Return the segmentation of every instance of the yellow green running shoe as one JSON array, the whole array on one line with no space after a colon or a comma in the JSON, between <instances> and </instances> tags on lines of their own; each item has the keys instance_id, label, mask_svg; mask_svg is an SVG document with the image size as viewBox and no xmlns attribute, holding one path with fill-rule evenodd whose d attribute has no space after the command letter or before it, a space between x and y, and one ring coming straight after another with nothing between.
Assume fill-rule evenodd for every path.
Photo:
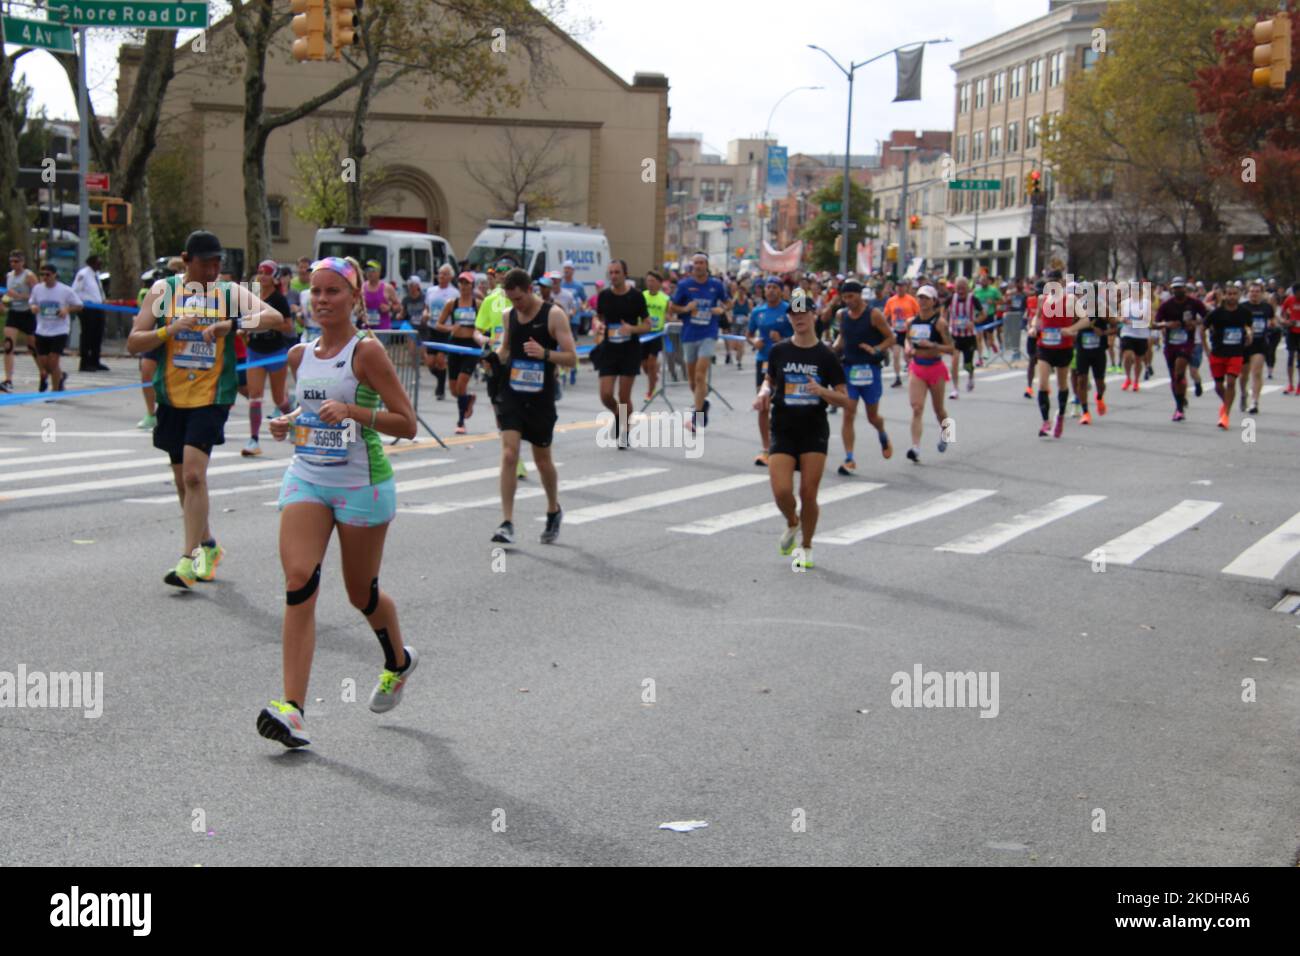
<instances>
[{"instance_id":1,"label":"yellow green running shoe","mask_svg":"<svg viewBox=\"0 0 1300 956\"><path fill-rule=\"evenodd\" d=\"M269 706L261 711L257 719L257 728L259 733L268 739L282 743L285 747L296 748L309 745L310 741L305 732L303 712L291 704L275 701L271 701Z\"/></svg>"},{"instance_id":2,"label":"yellow green running shoe","mask_svg":"<svg viewBox=\"0 0 1300 956\"><path fill-rule=\"evenodd\" d=\"M195 571L193 558L189 555L181 558L176 567L167 573L164 579L165 583L178 588L187 589L194 585L197 579Z\"/></svg>"},{"instance_id":3,"label":"yellow green running shoe","mask_svg":"<svg viewBox=\"0 0 1300 956\"><path fill-rule=\"evenodd\" d=\"M224 550L219 544L212 547L202 546L195 551L193 562L195 576L201 581L210 582L214 580L217 567L224 555Z\"/></svg>"},{"instance_id":4,"label":"yellow green running shoe","mask_svg":"<svg viewBox=\"0 0 1300 956\"><path fill-rule=\"evenodd\" d=\"M414 672L418 664L418 655L414 649L408 646L404 649L408 660L406 668L401 673L385 669L381 672L380 678L370 697L369 707L372 712L383 713L393 709L399 703L407 680Z\"/></svg>"}]
</instances>

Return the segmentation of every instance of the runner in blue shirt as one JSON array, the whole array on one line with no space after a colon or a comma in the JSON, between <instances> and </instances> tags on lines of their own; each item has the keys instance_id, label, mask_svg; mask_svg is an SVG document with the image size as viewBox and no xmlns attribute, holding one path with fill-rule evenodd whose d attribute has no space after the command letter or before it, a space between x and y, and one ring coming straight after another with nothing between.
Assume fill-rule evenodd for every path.
<instances>
[{"instance_id":1,"label":"runner in blue shirt","mask_svg":"<svg viewBox=\"0 0 1300 956\"><path fill-rule=\"evenodd\" d=\"M671 314L684 316L681 336L684 358L694 397L694 412L686 427L694 431L697 426L707 426L709 404L707 400L710 370L718 338L720 318L730 306L727 290L722 281L710 275L708 256L701 252L692 256L692 272L678 283L670 308Z\"/></svg>"},{"instance_id":2,"label":"runner in blue shirt","mask_svg":"<svg viewBox=\"0 0 1300 956\"><path fill-rule=\"evenodd\" d=\"M782 299L782 285L778 279L771 279L764 283L756 283L755 293L762 291L764 302L754 308L749 319L748 330L751 341L755 348L756 387L761 388L767 373L767 363L773 344L793 337L793 328L789 318L789 304ZM770 446L770 417L760 411L758 418L762 449L755 459L755 466L767 466Z\"/></svg>"},{"instance_id":3,"label":"runner in blue shirt","mask_svg":"<svg viewBox=\"0 0 1300 956\"><path fill-rule=\"evenodd\" d=\"M854 461L855 421L858 400L863 400L868 420L877 431L883 458L892 458L893 448L878 410L882 394L882 363L897 341L881 309L869 307L863 297L863 285L854 279L844 282L840 292L844 306L836 314L838 335L831 349L841 356L845 374L849 403L845 411L842 428L846 459L837 471L840 476L851 476L857 467Z\"/></svg>"}]
</instances>

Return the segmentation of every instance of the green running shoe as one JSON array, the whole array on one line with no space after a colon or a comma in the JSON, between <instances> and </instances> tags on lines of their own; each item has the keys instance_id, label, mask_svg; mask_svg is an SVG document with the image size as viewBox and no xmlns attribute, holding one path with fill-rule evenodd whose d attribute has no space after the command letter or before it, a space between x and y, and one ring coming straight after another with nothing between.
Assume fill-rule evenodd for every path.
<instances>
[{"instance_id":1,"label":"green running shoe","mask_svg":"<svg viewBox=\"0 0 1300 956\"><path fill-rule=\"evenodd\" d=\"M796 537L801 525L796 525L786 529L781 536L779 548L781 555L788 556L793 552L795 545Z\"/></svg>"},{"instance_id":2,"label":"green running shoe","mask_svg":"<svg viewBox=\"0 0 1300 956\"><path fill-rule=\"evenodd\" d=\"M195 576L201 581L210 582L214 580L217 567L224 555L224 550L219 544L213 547L202 546L196 550L193 562Z\"/></svg>"},{"instance_id":3,"label":"green running shoe","mask_svg":"<svg viewBox=\"0 0 1300 956\"><path fill-rule=\"evenodd\" d=\"M188 589L195 584L197 579L192 556L186 556L181 558L176 567L167 573L164 579L165 583L178 588Z\"/></svg>"},{"instance_id":4,"label":"green running shoe","mask_svg":"<svg viewBox=\"0 0 1300 956\"><path fill-rule=\"evenodd\" d=\"M309 745L310 741L305 733L303 713L295 706L278 701L271 701L269 706L261 711L257 719L257 729L262 736L281 743L288 748L296 748Z\"/></svg>"},{"instance_id":5,"label":"green running shoe","mask_svg":"<svg viewBox=\"0 0 1300 956\"><path fill-rule=\"evenodd\" d=\"M156 415L147 415L137 423L137 429L144 430L153 430L157 424Z\"/></svg>"}]
</instances>

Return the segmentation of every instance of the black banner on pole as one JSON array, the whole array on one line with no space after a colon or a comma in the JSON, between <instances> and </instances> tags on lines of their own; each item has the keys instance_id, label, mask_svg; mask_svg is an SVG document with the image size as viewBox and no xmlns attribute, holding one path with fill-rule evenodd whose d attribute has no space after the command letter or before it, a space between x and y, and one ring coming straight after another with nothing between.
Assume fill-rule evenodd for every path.
<instances>
[{"instance_id":1,"label":"black banner on pole","mask_svg":"<svg viewBox=\"0 0 1300 956\"><path fill-rule=\"evenodd\" d=\"M924 44L913 49L896 51L897 75L897 95L892 102L921 100L922 67Z\"/></svg>"}]
</instances>

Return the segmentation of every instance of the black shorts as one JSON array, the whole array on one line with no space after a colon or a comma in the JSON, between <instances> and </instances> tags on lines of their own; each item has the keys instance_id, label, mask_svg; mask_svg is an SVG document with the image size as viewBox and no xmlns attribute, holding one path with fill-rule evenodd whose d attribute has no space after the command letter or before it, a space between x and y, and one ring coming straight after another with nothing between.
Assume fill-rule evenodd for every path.
<instances>
[{"instance_id":1,"label":"black shorts","mask_svg":"<svg viewBox=\"0 0 1300 956\"><path fill-rule=\"evenodd\" d=\"M621 343L603 342L595 354L594 362L599 377L621 376L634 377L640 373L640 340Z\"/></svg>"},{"instance_id":2,"label":"black shorts","mask_svg":"<svg viewBox=\"0 0 1300 956\"><path fill-rule=\"evenodd\" d=\"M16 312L10 309L6 321L6 327L15 329L24 334L31 336L35 334L36 321L34 315L29 311L22 311Z\"/></svg>"},{"instance_id":3,"label":"black shorts","mask_svg":"<svg viewBox=\"0 0 1300 956\"><path fill-rule=\"evenodd\" d=\"M448 343L450 340L450 333L445 331L439 331L431 325L423 325L419 327L418 331L421 342L427 342ZM426 346L425 350L427 354L434 355L438 354L447 355L451 354Z\"/></svg>"},{"instance_id":4,"label":"black shorts","mask_svg":"<svg viewBox=\"0 0 1300 956\"><path fill-rule=\"evenodd\" d=\"M1300 352L1300 330L1294 330L1286 332L1286 345L1289 352Z\"/></svg>"},{"instance_id":5,"label":"black shorts","mask_svg":"<svg viewBox=\"0 0 1300 956\"><path fill-rule=\"evenodd\" d=\"M1088 350L1078 349L1076 353L1076 369L1079 374L1086 375L1091 372L1098 383L1103 383L1108 365L1108 355L1105 349Z\"/></svg>"},{"instance_id":6,"label":"black shorts","mask_svg":"<svg viewBox=\"0 0 1300 956\"><path fill-rule=\"evenodd\" d=\"M661 336L649 341L642 341L640 344L641 359L659 355L663 350L663 337Z\"/></svg>"},{"instance_id":7,"label":"black shorts","mask_svg":"<svg viewBox=\"0 0 1300 956\"><path fill-rule=\"evenodd\" d=\"M1037 351L1037 359L1046 363L1054 369L1069 368L1074 355L1074 350L1065 348L1042 348Z\"/></svg>"},{"instance_id":8,"label":"black shorts","mask_svg":"<svg viewBox=\"0 0 1300 956\"><path fill-rule=\"evenodd\" d=\"M1146 339L1131 337L1121 337L1121 349L1125 352L1131 352L1140 357L1145 356L1148 350L1148 340Z\"/></svg>"},{"instance_id":9,"label":"black shorts","mask_svg":"<svg viewBox=\"0 0 1300 956\"><path fill-rule=\"evenodd\" d=\"M1248 358L1254 355L1266 355L1268 351L1268 344L1265 335L1255 334L1252 338L1250 345L1245 348L1244 355Z\"/></svg>"},{"instance_id":10,"label":"black shorts","mask_svg":"<svg viewBox=\"0 0 1300 956\"><path fill-rule=\"evenodd\" d=\"M41 356L53 354L61 355L66 347L69 337L66 333L61 335L49 336L35 335L36 355Z\"/></svg>"},{"instance_id":11,"label":"black shorts","mask_svg":"<svg viewBox=\"0 0 1300 956\"><path fill-rule=\"evenodd\" d=\"M782 454L789 455L795 459L797 469L800 456L809 453L828 454L829 438L829 425L824 416L820 422L811 425L793 426L787 422L780 422L774 413L771 425L771 443L768 455Z\"/></svg>"},{"instance_id":12,"label":"black shorts","mask_svg":"<svg viewBox=\"0 0 1300 956\"><path fill-rule=\"evenodd\" d=\"M209 456L215 445L225 444L224 429L231 405L214 405L195 408L178 408L159 402L156 413L157 423L153 432L153 446L168 453L172 464L182 464L184 446L193 446Z\"/></svg>"},{"instance_id":13,"label":"black shorts","mask_svg":"<svg viewBox=\"0 0 1300 956\"><path fill-rule=\"evenodd\" d=\"M973 363L973 359L977 340L975 336L954 336L953 341L954 347L963 355L964 363L969 368Z\"/></svg>"},{"instance_id":14,"label":"black shorts","mask_svg":"<svg viewBox=\"0 0 1300 956\"><path fill-rule=\"evenodd\" d=\"M495 408L499 432L516 431L521 433L522 440L542 449L552 444L554 428L558 415L553 399L544 397L524 399L507 386L502 392Z\"/></svg>"},{"instance_id":15,"label":"black shorts","mask_svg":"<svg viewBox=\"0 0 1300 956\"><path fill-rule=\"evenodd\" d=\"M462 375L472 376L481 358L477 355L470 355L453 352L448 354L448 372L450 377L454 379ZM451 344L459 345L459 342L452 342Z\"/></svg>"},{"instance_id":16,"label":"black shorts","mask_svg":"<svg viewBox=\"0 0 1300 956\"><path fill-rule=\"evenodd\" d=\"M1027 343L1026 348L1028 356L1032 359L1037 355L1037 336L1027 336L1026 341Z\"/></svg>"}]
</instances>

